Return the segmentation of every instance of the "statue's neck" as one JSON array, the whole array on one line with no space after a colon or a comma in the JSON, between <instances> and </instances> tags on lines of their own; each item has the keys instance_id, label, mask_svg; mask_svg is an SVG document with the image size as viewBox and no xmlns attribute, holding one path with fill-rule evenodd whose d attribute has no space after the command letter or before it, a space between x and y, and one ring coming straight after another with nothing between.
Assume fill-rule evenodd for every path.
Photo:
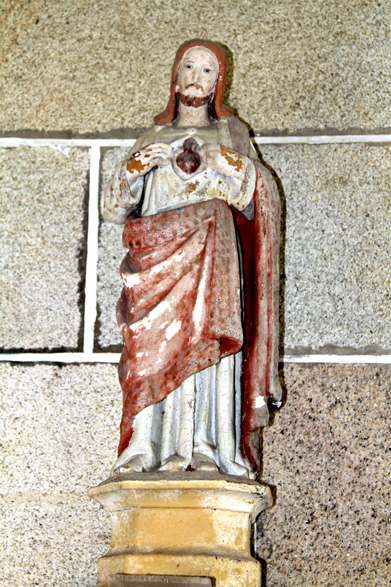
<instances>
[{"instance_id":1,"label":"statue's neck","mask_svg":"<svg viewBox=\"0 0 391 587\"><path fill-rule=\"evenodd\" d=\"M210 125L210 120L208 114L208 104L205 104L198 107L193 107L187 106L181 102L179 102L179 106L178 115L176 120L175 125L182 127L204 127Z\"/></svg>"}]
</instances>

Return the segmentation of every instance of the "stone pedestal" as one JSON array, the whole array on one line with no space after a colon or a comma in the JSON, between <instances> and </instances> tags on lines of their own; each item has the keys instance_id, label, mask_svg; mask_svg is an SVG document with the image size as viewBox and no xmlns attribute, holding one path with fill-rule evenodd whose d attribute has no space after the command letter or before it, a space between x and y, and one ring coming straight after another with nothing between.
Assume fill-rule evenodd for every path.
<instances>
[{"instance_id":1,"label":"stone pedestal","mask_svg":"<svg viewBox=\"0 0 391 587\"><path fill-rule=\"evenodd\" d=\"M189 585L194 584L194 579L209 579L214 587L259 587L261 583L261 565L251 556L250 547L252 524L259 513L272 505L272 500L269 488L252 481L245 481L239 478L189 472L185 474L169 474L156 473L123 477L114 477L89 491L89 496L99 502L111 514L112 536L110 549L98 562L98 587L112 587L122 575L143 578L154 576L165 578L166 584L170 584L169 577L189 578Z\"/></svg>"}]
</instances>

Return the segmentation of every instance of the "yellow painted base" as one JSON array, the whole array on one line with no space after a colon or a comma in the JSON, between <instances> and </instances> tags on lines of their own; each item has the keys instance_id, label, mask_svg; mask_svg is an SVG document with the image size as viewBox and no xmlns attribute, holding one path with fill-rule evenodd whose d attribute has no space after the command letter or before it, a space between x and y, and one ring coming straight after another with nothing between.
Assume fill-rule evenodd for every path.
<instances>
[{"instance_id":1,"label":"yellow painted base","mask_svg":"<svg viewBox=\"0 0 391 587\"><path fill-rule=\"evenodd\" d=\"M117 477L89 490L89 495L104 506L111 514L112 530L112 540L109 552L98 561L98 587L112 587L108 577L115 574L144 575L173 575L195 577L210 577L215 587L260 587L261 575L260 565L250 554L251 526L258 514L272 504L270 489L252 481L244 481L239 478L212 475L200 477L193 473L167 475L154 473L134 476L130 478Z\"/></svg>"}]
</instances>

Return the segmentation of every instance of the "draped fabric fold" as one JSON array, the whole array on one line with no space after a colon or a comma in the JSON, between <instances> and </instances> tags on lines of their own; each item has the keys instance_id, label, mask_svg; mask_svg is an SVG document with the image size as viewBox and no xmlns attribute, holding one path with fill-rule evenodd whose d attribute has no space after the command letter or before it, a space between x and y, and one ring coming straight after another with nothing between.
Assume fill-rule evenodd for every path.
<instances>
[{"instance_id":1,"label":"draped fabric fold","mask_svg":"<svg viewBox=\"0 0 391 587\"><path fill-rule=\"evenodd\" d=\"M269 171L257 161L254 161L257 173L257 182L253 200L254 206L254 220L249 222L241 213L236 213L236 221L243 249L246 317L245 322L245 345L243 351L243 361L242 384L243 390L241 451L255 472L259 470L260 452L259 429L267 425L269 420L268 399L278 405L283 396L278 377L279 339L279 245L280 223L280 199L276 184Z\"/></svg>"},{"instance_id":2,"label":"draped fabric fold","mask_svg":"<svg viewBox=\"0 0 391 587\"><path fill-rule=\"evenodd\" d=\"M119 454L128 446L132 433L133 417L147 406L161 401L191 375L219 362L221 358L238 352L242 348L243 338L240 297L240 277L235 226L231 210L223 200L214 199L167 212L128 221L124 228L123 245L130 250L121 266L124 288L117 306L117 319L123 335L124 345L119 368L119 374L124 397L124 404Z\"/></svg>"}]
</instances>

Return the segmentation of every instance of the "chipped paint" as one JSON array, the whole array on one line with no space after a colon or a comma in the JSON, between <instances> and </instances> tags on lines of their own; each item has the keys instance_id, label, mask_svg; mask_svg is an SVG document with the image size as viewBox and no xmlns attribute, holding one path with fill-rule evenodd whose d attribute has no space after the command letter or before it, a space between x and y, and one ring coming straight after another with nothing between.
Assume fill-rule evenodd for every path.
<instances>
[{"instance_id":1,"label":"chipped paint","mask_svg":"<svg viewBox=\"0 0 391 587\"><path fill-rule=\"evenodd\" d=\"M265 398L264 400L263 396L259 396L255 398L254 407L256 408L260 408L266 405Z\"/></svg>"},{"instance_id":2,"label":"chipped paint","mask_svg":"<svg viewBox=\"0 0 391 587\"><path fill-rule=\"evenodd\" d=\"M142 281L140 274L134 273L123 273L122 276L123 281L125 286L129 288L136 286L134 285L139 285Z\"/></svg>"},{"instance_id":3,"label":"chipped paint","mask_svg":"<svg viewBox=\"0 0 391 587\"><path fill-rule=\"evenodd\" d=\"M243 169L244 165L242 156L237 153L231 149L220 145L221 156L222 155L230 166L234 168L237 173L240 173Z\"/></svg>"},{"instance_id":4,"label":"chipped paint","mask_svg":"<svg viewBox=\"0 0 391 587\"><path fill-rule=\"evenodd\" d=\"M168 341L180 331L182 325L182 321L178 320L174 320L174 322L167 327L166 332L166 338Z\"/></svg>"},{"instance_id":5,"label":"chipped paint","mask_svg":"<svg viewBox=\"0 0 391 587\"><path fill-rule=\"evenodd\" d=\"M161 353L167 345L167 341L165 340L164 340L160 343L159 347L158 352Z\"/></svg>"}]
</instances>

